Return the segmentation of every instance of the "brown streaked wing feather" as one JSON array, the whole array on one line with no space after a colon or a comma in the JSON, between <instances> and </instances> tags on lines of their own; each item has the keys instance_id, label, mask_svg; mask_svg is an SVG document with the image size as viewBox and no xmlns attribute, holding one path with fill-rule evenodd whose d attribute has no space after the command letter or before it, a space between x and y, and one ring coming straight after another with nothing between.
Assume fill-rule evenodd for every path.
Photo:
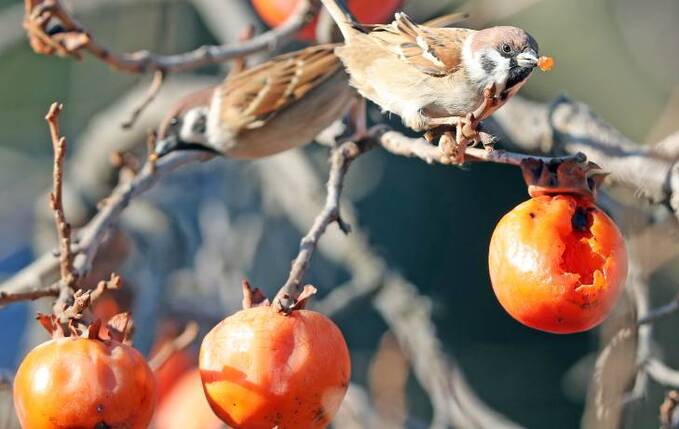
<instances>
[{"instance_id":1,"label":"brown streaked wing feather","mask_svg":"<svg viewBox=\"0 0 679 429\"><path fill-rule=\"evenodd\" d=\"M220 88L222 99L220 117L234 130L250 129L262 126L278 112L301 98L324 81L341 67L341 63L334 53L335 44L328 44L308 48L276 57L267 62L227 79Z\"/></svg>"},{"instance_id":2,"label":"brown streaked wing feather","mask_svg":"<svg viewBox=\"0 0 679 429\"><path fill-rule=\"evenodd\" d=\"M418 25L414 23L403 13L397 13L394 21L390 24L377 27L370 35L381 41L385 47L391 51L401 59L417 68L424 73L436 76L442 76L447 75L459 69L462 59L462 49L464 40L472 30L461 28L432 28Z\"/></svg>"}]
</instances>

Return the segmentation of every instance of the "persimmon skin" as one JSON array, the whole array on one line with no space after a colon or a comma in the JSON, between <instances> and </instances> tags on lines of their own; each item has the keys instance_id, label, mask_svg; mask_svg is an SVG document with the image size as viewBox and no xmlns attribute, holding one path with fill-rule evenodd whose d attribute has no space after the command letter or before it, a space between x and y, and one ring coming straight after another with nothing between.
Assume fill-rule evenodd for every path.
<instances>
[{"instance_id":1,"label":"persimmon skin","mask_svg":"<svg viewBox=\"0 0 679 429\"><path fill-rule=\"evenodd\" d=\"M494 292L502 307L519 322L536 329L552 333L573 333L588 330L602 322L608 315L623 288L627 273L627 254L623 237L614 222L589 200L564 194L555 196L543 195L523 202L504 216L496 227L491 240L489 252L489 271Z\"/></svg>"},{"instance_id":2,"label":"persimmon skin","mask_svg":"<svg viewBox=\"0 0 679 429\"><path fill-rule=\"evenodd\" d=\"M393 14L399 9L403 2L402 0L383 0L377 1L355 0L348 0L347 5L349 9L356 18L358 22L372 24L384 23L393 18ZM283 23L296 8L301 0L251 0L253 6L263 21L271 27L275 27ZM316 17L313 21L302 29L299 34L299 38L303 40L315 40L315 34L318 19Z\"/></svg>"},{"instance_id":3,"label":"persimmon skin","mask_svg":"<svg viewBox=\"0 0 679 429\"><path fill-rule=\"evenodd\" d=\"M276 426L280 429L314 429L326 427L338 409L346 392L350 375L350 361L348 349L340 331L332 321L319 313L305 310L296 310L286 316L266 306L243 310L223 320L204 338L200 351L199 364L204 391L213 410L222 420L235 429L269 429Z\"/></svg>"},{"instance_id":4,"label":"persimmon skin","mask_svg":"<svg viewBox=\"0 0 679 429\"><path fill-rule=\"evenodd\" d=\"M220 429L224 426L222 422L214 413L208 403L203 391L199 369L195 367L179 377L163 400L160 400L154 420L156 429Z\"/></svg>"},{"instance_id":5,"label":"persimmon skin","mask_svg":"<svg viewBox=\"0 0 679 429\"><path fill-rule=\"evenodd\" d=\"M74 337L67 337L50 340L38 346L28 353L20 365L14 381L14 403L22 429L97 428L101 427L114 428L145 429L151 420L155 403L155 387L153 375L143 356L132 347L113 341L105 341Z\"/></svg>"}]
</instances>

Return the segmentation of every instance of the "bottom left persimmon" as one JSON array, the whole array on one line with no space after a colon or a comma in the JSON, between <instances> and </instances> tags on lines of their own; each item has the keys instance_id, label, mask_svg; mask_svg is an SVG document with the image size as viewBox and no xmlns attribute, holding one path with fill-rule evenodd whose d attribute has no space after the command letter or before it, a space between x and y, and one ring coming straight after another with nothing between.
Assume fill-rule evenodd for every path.
<instances>
[{"instance_id":1,"label":"bottom left persimmon","mask_svg":"<svg viewBox=\"0 0 679 429\"><path fill-rule=\"evenodd\" d=\"M154 410L156 394L154 376L141 353L126 344L112 340L105 340L76 337L64 337L50 340L34 348L24 359L17 372L14 383L14 403L21 426L25 429L90 428L117 428L144 429L148 427Z\"/></svg>"}]
</instances>

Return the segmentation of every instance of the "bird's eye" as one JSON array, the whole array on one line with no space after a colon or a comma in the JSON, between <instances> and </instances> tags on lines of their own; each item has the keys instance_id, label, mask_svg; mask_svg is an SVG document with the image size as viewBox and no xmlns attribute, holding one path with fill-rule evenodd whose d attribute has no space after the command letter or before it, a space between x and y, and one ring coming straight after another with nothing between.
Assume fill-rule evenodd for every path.
<instances>
[{"instance_id":1,"label":"bird's eye","mask_svg":"<svg viewBox=\"0 0 679 429\"><path fill-rule=\"evenodd\" d=\"M511 52L511 48L508 43L504 43L501 48L504 53L509 53Z\"/></svg>"}]
</instances>

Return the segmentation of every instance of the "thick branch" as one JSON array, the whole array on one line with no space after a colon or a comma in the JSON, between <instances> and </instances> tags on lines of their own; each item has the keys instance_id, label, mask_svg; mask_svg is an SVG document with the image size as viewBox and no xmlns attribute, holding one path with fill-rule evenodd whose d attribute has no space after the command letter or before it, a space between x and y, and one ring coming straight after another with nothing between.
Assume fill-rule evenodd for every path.
<instances>
[{"instance_id":1,"label":"thick branch","mask_svg":"<svg viewBox=\"0 0 679 429\"><path fill-rule=\"evenodd\" d=\"M655 203L665 203L671 208L675 216L679 216L679 165L677 161L678 145L676 136L670 136L659 145L657 149L653 146L645 147L628 139L598 116L585 104L561 97L549 104L537 103L515 97L497 111L484 127L489 131L498 136L514 149L536 153L584 153L589 160L596 163L609 173L612 180L635 191L639 191Z\"/></svg>"}]
</instances>

